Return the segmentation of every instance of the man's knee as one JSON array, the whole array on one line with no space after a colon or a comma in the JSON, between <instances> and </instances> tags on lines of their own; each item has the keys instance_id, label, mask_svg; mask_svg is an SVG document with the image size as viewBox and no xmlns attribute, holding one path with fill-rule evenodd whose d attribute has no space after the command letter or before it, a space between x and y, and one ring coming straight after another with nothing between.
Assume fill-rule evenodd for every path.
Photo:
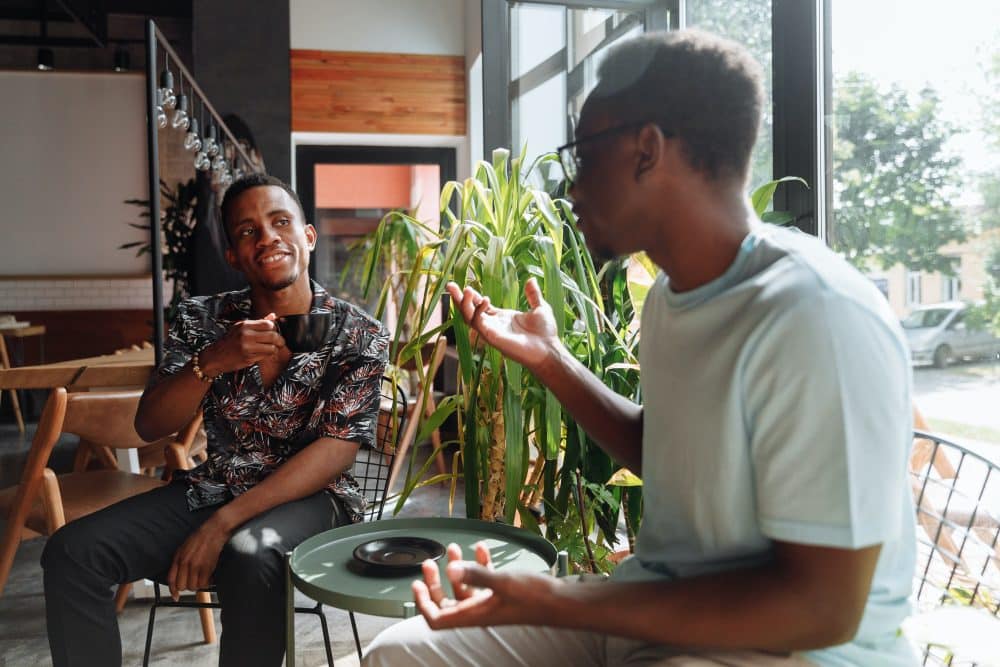
<instances>
[{"instance_id":1,"label":"man's knee","mask_svg":"<svg viewBox=\"0 0 1000 667\"><path fill-rule=\"evenodd\" d=\"M221 588L235 589L251 587L277 588L284 591L284 556L280 538L272 529L254 530L244 528L237 531L227 543L221 556L215 575L216 584Z\"/></svg>"},{"instance_id":2,"label":"man's knee","mask_svg":"<svg viewBox=\"0 0 1000 667\"><path fill-rule=\"evenodd\" d=\"M92 561L91 552L94 545L93 535L87 535L72 522L61 527L47 539L40 561L41 565L47 576L57 575L77 568L80 564Z\"/></svg>"},{"instance_id":3,"label":"man's knee","mask_svg":"<svg viewBox=\"0 0 1000 667\"><path fill-rule=\"evenodd\" d=\"M419 616L394 625L379 633L366 649L362 663L363 667L386 667L407 664L425 664L415 658L416 654L420 652L421 648L427 648L432 641L432 633L423 618Z\"/></svg>"}]
</instances>

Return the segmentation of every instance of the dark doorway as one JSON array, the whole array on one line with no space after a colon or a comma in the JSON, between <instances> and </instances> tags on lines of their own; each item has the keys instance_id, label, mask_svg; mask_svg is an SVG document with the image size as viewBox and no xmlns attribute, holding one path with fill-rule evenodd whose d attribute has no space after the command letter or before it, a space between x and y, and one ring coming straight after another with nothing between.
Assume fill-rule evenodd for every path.
<instances>
[{"instance_id":1,"label":"dark doorway","mask_svg":"<svg viewBox=\"0 0 1000 667\"><path fill-rule=\"evenodd\" d=\"M342 276L352 244L374 230L384 215L394 210L412 211L418 219L438 221L438 198L442 185L456 176L456 151L452 148L439 148L299 145L296 149L296 186L308 220L316 227L319 238L309 269L314 278L334 295L357 304L373 313L378 299L377 290L364 297L356 276Z\"/></svg>"}]
</instances>

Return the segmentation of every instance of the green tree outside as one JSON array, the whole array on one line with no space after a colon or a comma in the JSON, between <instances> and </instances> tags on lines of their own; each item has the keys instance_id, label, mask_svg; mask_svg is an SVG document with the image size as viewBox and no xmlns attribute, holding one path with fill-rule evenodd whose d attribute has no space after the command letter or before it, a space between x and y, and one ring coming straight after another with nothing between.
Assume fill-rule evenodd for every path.
<instances>
[{"instance_id":1,"label":"green tree outside","mask_svg":"<svg viewBox=\"0 0 1000 667\"><path fill-rule=\"evenodd\" d=\"M748 50L763 68L766 102L764 106L762 123L751 159L750 191L775 178L779 178L790 174L773 174L772 148L773 144L773 110L770 102L772 87L772 22L771 0L743 0L737 3L730 0L686 0L686 26L704 30L738 42Z\"/></svg>"},{"instance_id":2,"label":"green tree outside","mask_svg":"<svg viewBox=\"0 0 1000 667\"><path fill-rule=\"evenodd\" d=\"M938 251L945 244L966 240L965 224L950 198L957 190L961 160L948 154L945 145L956 130L941 118L941 100L931 87L912 97L898 85L882 88L865 74L851 72L836 83L834 156L833 160L835 209L831 231L833 247L858 268L869 268L873 262L885 269L900 263L908 269L954 275L953 261Z\"/></svg>"}]
</instances>

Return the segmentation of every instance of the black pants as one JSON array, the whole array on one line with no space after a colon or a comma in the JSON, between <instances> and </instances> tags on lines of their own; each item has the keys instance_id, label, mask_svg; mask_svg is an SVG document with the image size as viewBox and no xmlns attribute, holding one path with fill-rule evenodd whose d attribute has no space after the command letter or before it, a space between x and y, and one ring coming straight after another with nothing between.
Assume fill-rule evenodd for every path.
<instances>
[{"instance_id":1,"label":"black pants","mask_svg":"<svg viewBox=\"0 0 1000 667\"><path fill-rule=\"evenodd\" d=\"M167 575L174 555L185 539L214 513L218 507L189 511L185 497L186 485L177 483L134 497L65 525L49 538L42 555L48 635L54 666L119 667L122 660L121 644L113 597L113 585ZM222 607L220 666L279 666L284 656L285 592L284 554L309 537L347 521L339 503L324 491L305 498L277 507L247 522L234 533L222 552L213 578Z\"/></svg>"}]
</instances>

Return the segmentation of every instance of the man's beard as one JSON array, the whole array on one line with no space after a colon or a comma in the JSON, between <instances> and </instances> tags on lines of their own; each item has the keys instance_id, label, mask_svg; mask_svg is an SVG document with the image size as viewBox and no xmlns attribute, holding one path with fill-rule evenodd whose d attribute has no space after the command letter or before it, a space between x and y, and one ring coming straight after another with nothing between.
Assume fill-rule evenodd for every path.
<instances>
[{"instance_id":1,"label":"man's beard","mask_svg":"<svg viewBox=\"0 0 1000 667\"><path fill-rule=\"evenodd\" d=\"M298 279L300 275L300 271L295 267L290 273L269 283L262 283L262 286L272 291L279 291L293 285Z\"/></svg>"}]
</instances>

